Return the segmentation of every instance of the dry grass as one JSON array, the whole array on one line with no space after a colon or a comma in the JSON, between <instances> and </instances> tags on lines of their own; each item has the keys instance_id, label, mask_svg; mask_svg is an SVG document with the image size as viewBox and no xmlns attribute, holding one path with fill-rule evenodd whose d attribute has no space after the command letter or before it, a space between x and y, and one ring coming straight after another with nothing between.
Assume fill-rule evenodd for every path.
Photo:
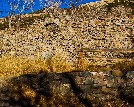
<instances>
[{"instance_id":1,"label":"dry grass","mask_svg":"<svg viewBox=\"0 0 134 107\"><path fill-rule=\"evenodd\" d=\"M41 58L33 59L35 60L30 60L19 57L4 56L1 58L0 59L0 76L17 76L23 74L29 73L36 72L38 73L41 69L42 70L50 72L65 72L69 71L68 72L73 70L74 69L71 62L66 61L62 56L61 58L59 54L57 54L53 56L46 60L42 60Z\"/></svg>"},{"instance_id":2,"label":"dry grass","mask_svg":"<svg viewBox=\"0 0 134 107\"><path fill-rule=\"evenodd\" d=\"M35 72L39 73L38 72L41 70L43 70L51 72L64 72L71 71L74 69L71 62L68 62L65 58L61 57L61 54L57 54L53 56L50 56L47 60L43 60L40 58L33 60L24 59L19 57L14 58L10 56L6 56L1 58L0 61L0 76L17 76L21 74ZM47 101L45 97L41 96L39 100L39 104L44 105L42 106L47 106L47 104L49 105L50 103L55 105L55 104L62 107L62 105L66 105L70 104L70 106L75 105L73 106L84 107L84 105L80 104L77 98L76 98L72 96L70 101L66 100L63 96L56 95L58 96L53 96L52 100L48 101ZM76 69L78 69L82 71L86 70L93 71L104 71L110 69L112 69L108 66L101 66L93 64L95 65L90 65L87 60L80 58L80 60ZM18 84L23 86L20 89L18 85L16 88L15 88L18 93L18 90L21 90L23 95L32 103L30 104L35 104L35 99L37 95L37 94L34 90L27 86L20 84ZM117 69L118 68L122 70L134 70L134 61L126 62L128 61L122 61L124 62L115 63L117 64L113 65L113 69ZM126 107L126 106L120 99L119 101L115 101L101 102L102 106L105 107L113 107L111 106L120 107ZM100 106L100 101L96 102L96 98L94 104L98 104L98 102Z\"/></svg>"},{"instance_id":3,"label":"dry grass","mask_svg":"<svg viewBox=\"0 0 134 107\"><path fill-rule=\"evenodd\" d=\"M113 65L114 66L104 65L98 65L94 63L93 64L89 63L89 61L82 58L80 58L78 64L76 68L74 67L73 62L66 61L68 60L60 55L62 54L60 53L57 54L50 57L46 60L41 60L43 59L39 58L32 60L26 59L19 57L4 56L1 58L0 59L0 76L17 76L23 74L35 72L37 73L41 70L47 71L50 72L58 72L56 73L65 72L70 72L74 70L84 71L97 72L110 71L112 69L120 69L122 71L133 71L134 69L134 61L125 61L119 62Z\"/></svg>"},{"instance_id":4,"label":"dry grass","mask_svg":"<svg viewBox=\"0 0 134 107\"><path fill-rule=\"evenodd\" d=\"M112 66L111 68L116 70L117 69L121 70L122 71L134 71L134 60L130 61L120 61Z\"/></svg>"}]
</instances>

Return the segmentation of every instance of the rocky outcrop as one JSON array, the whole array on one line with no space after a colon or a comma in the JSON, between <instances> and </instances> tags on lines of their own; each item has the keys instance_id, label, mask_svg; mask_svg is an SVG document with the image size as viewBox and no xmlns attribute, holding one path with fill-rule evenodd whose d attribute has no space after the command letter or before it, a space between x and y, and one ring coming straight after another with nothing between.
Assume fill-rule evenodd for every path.
<instances>
[{"instance_id":1,"label":"rocky outcrop","mask_svg":"<svg viewBox=\"0 0 134 107\"><path fill-rule=\"evenodd\" d=\"M121 106L124 107L128 106L133 107L134 105L134 71L128 71L125 76L119 77L114 76L107 72L102 73L83 71L73 71L71 72L59 73L55 73L41 72L38 74L32 73L34 74L24 74L17 77L13 77L7 80L11 80L3 87L0 87L0 107L53 107L58 107L62 106L67 107L96 107L100 106L104 107L105 106L110 107L112 106L117 107Z\"/></svg>"}]
</instances>

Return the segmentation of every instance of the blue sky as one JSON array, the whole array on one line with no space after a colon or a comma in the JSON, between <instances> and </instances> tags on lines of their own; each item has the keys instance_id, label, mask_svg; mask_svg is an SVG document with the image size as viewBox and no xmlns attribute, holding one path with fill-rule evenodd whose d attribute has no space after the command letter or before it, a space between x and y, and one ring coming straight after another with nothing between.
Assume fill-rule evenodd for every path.
<instances>
[{"instance_id":1,"label":"blue sky","mask_svg":"<svg viewBox=\"0 0 134 107\"><path fill-rule=\"evenodd\" d=\"M8 15L9 10L10 12L10 8L8 3L7 0L0 0L0 18L3 17L9 16ZM35 11L40 9L39 0L35 0L35 4L33 6L33 10ZM80 0L79 4L78 5L87 3L91 2L100 1L98 0ZM69 6L64 3L61 3L60 8L69 8ZM29 13L32 11L30 9L26 11L23 11L23 13ZM65 0L66 3L69 3L69 0ZM17 10L15 14L19 13L17 12Z\"/></svg>"}]
</instances>

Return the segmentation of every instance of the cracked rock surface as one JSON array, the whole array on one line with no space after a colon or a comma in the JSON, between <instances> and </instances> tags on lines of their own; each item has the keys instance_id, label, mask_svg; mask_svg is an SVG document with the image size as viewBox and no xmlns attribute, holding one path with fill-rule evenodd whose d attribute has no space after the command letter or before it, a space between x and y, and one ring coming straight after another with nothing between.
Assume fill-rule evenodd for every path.
<instances>
[{"instance_id":1,"label":"cracked rock surface","mask_svg":"<svg viewBox=\"0 0 134 107\"><path fill-rule=\"evenodd\" d=\"M74 106L75 107L95 107L102 106L102 107L106 106L110 107L111 106L118 107L122 105L122 107L127 107L125 106L133 107L134 105L134 80L133 82L134 76L134 71L129 71L122 77L117 77L107 72L103 72L97 73L98 72L78 71L73 71L71 72L59 73L55 73L41 72L38 74L33 73L29 74L24 74L19 76L7 78L3 78L3 80L1 76L0 87L0 107L60 107L58 106L70 107Z\"/></svg>"}]
</instances>

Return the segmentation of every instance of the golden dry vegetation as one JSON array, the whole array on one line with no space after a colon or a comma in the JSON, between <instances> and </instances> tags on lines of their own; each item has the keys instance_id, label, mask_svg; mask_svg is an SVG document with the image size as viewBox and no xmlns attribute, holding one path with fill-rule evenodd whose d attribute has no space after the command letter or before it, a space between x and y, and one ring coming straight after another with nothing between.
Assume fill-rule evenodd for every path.
<instances>
[{"instance_id":1,"label":"golden dry vegetation","mask_svg":"<svg viewBox=\"0 0 134 107\"><path fill-rule=\"evenodd\" d=\"M61 54L59 53L58 53L46 60L47 59L42 60L44 59L39 58L32 60L28 59L24 59L20 57L2 56L4 57L0 58L0 76L17 76L22 74L33 73L39 73L40 70L51 72L55 72L59 73L64 72L70 72L74 70L84 71L97 72L102 72L109 71L115 69L120 69L122 71L133 71L134 69L134 61L120 61L117 63L110 66L111 65L98 65L94 63L92 64L88 63L88 61L83 58L77 59L79 60L77 64L77 65L74 66L73 62L70 62L65 59L59 55Z\"/></svg>"},{"instance_id":2,"label":"golden dry vegetation","mask_svg":"<svg viewBox=\"0 0 134 107\"><path fill-rule=\"evenodd\" d=\"M4 56L1 58L0 59L0 76L17 76L23 74L35 72L37 73L41 70L51 72L65 72L70 71L74 69L71 63L71 62L66 61L64 58L60 57L60 55L58 54L55 55L46 60L40 59L42 58L37 58L33 60L26 59L19 57Z\"/></svg>"}]
</instances>

